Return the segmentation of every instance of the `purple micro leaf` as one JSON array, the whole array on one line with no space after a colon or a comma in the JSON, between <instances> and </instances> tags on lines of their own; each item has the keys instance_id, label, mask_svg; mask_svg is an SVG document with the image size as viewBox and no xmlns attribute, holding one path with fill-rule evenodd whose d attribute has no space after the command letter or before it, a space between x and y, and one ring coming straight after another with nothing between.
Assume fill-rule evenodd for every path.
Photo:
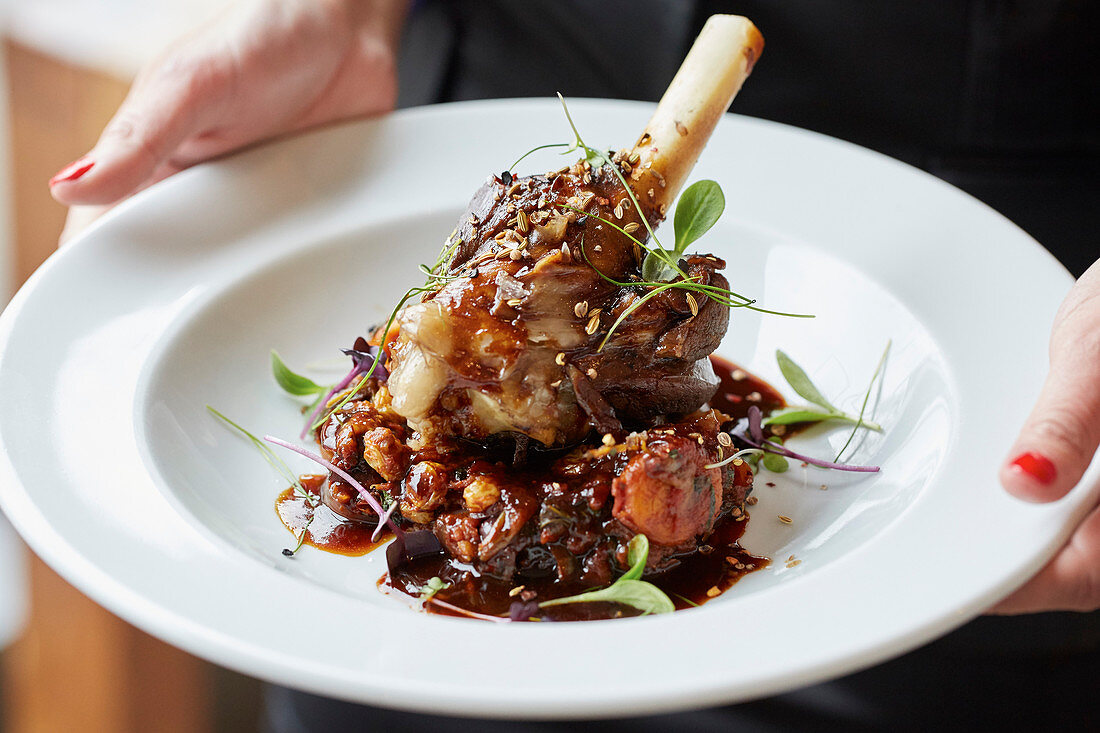
<instances>
[{"instance_id":1,"label":"purple micro leaf","mask_svg":"<svg viewBox=\"0 0 1100 733\"><path fill-rule=\"evenodd\" d=\"M354 488L364 500L368 503L378 516L381 522L387 524L399 538L405 534L385 511L375 497L348 473L320 456L306 449L275 437L265 434L264 440L297 453L325 467L331 472L337 475Z\"/></svg>"},{"instance_id":2,"label":"purple micro leaf","mask_svg":"<svg viewBox=\"0 0 1100 733\"><path fill-rule=\"evenodd\" d=\"M882 469L877 466L865 466L837 463L814 458L797 453L785 447L767 441L757 442L746 436L738 436L746 443L753 447L772 453L805 462L812 465L823 468L853 472L878 472Z\"/></svg>"},{"instance_id":3,"label":"purple micro leaf","mask_svg":"<svg viewBox=\"0 0 1100 733\"><path fill-rule=\"evenodd\" d=\"M384 381L388 378L389 374L384 364L384 360L380 354L380 347L367 344L365 339L359 336L352 349L341 349L342 353L352 357L355 367L362 372L368 371L377 362L372 377Z\"/></svg>"},{"instance_id":4,"label":"purple micro leaf","mask_svg":"<svg viewBox=\"0 0 1100 733\"><path fill-rule=\"evenodd\" d=\"M340 351L353 358L353 366L346 376L330 389L326 395L318 402L316 407L309 415L299 436L300 439L305 439L318 418L334 395L345 389L358 377L374 368L372 375L380 381L386 381L389 375L378 347L369 345L363 337L357 337L352 349L344 349Z\"/></svg>"},{"instance_id":5,"label":"purple micro leaf","mask_svg":"<svg viewBox=\"0 0 1100 733\"><path fill-rule=\"evenodd\" d=\"M539 604L535 601L525 601L517 600L512 602L509 612L509 619L514 622L528 621L539 612Z\"/></svg>"},{"instance_id":6,"label":"purple micro leaf","mask_svg":"<svg viewBox=\"0 0 1100 733\"><path fill-rule=\"evenodd\" d=\"M752 405L748 411L748 423L749 433L752 439L758 443L763 441L762 420L762 413L758 406Z\"/></svg>"},{"instance_id":7,"label":"purple micro leaf","mask_svg":"<svg viewBox=\"0 0 1100 733\"><path fill-rule=\"evenodd\" d=\"M786 448L769 443L765 443L764 451L771 452L808 463L823 468L853 472L879 472L881 469L877 466L865 466L850 464L845 464L822 460L810 457L797 453Z\"/></svg>"}]
</instances>

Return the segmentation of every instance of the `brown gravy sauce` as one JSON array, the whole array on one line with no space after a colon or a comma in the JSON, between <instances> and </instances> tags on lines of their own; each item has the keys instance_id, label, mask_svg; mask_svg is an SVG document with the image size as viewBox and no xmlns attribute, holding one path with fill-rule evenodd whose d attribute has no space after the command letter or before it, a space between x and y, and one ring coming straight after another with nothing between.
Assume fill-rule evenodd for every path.
<instances>
[{"instance_id":1,"label":"brown gravy sauce","mask_svg":"<svg viewBox=\"0 0 1100 733\"><path fill-rule=\"evenodd\" d=\"M699 551L679 558L674 567L647 579L668 595L678 610L698 606L732 587L741 577L769 565L770 559L751 555L738 544L750 519L747 513L722 518ZM393 533L384 531L377 542L370 541L374 527L350 520L330 511L319 498L325 475L307 475L300 478L309 498L290 487L279 494L275 507L281 521L297 540L305 532L302 544L333 553L359 557L389 542ZM471 567L443 555L411 561L394 578L385 573L377 583L383 591L396 591L416 598L431 578L437 577L451 584L435 596L449 603L484 615L506 616L512 601L518 598L513 583L470 572ZM758 406L765 415L786 405L782 397L772 386L724 358L710 356L721 386L709 405L737 419L746 416L751 405ZM541 613L545 620L564 621L603 619L639 615L637 609L610 603L579 603L547 608ZM523 589L536 591L541 599L578 594L593 589L548 578L525 582ZM432 604L425 604L425 611L446 615L460 615Z\"/></svg>"},{"instance_id":2,"label":"brown gravy sauce","mask_svg":"<svg viewBox=\"0 0 1100 733\"><path fill-rule=\"evenodd\" d=\"M276 510L281 521L294 536L296 542L304 531L305 536L302 544L332 553L350 556L362 556L383 545L392 537L392 532L384 531L377 542L371 542L371 536L375 527L346 519L335 513L321 502L320 491L327 475L303 475L298 478L310 498L303 496L293 486L280 493L276 501Z\"/></svg>"}]
</instances>

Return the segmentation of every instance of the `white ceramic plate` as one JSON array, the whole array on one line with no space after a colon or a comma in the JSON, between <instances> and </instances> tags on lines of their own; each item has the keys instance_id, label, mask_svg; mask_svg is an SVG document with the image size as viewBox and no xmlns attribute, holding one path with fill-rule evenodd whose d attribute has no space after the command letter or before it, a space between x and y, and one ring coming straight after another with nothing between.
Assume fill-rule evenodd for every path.
<instances>
[{"instance_id":1,"label":"white ceramic plate","mask_svg":"<svg viewBox=\"0 0 1100 733\"><path fill-rule=\"evenodd\" d=\"M721 352L783 387L772 354L787 349L843 407L855 409L887 338L894 343L875 414L888 431L862 440L852 459L884 466L870 478L800 468L761 479L745 545L776 560L704 607L667 616L575 624L492 624L420 614L375 589L384 557L347 558L307 549L291 560L279 553L291 540L272 508L282 484L249 445L206 414L208 403L257 432L296 436L301 417L268 376L268 352L275 347L294 366L330 357L381 318L434 254L477 184L534 145L569 139L560 110L554 101L499 101L419 109L288 140L175 176L121 207L48 262L19 293L0 320L0 428L3 507L32 547L67 579L123 618L195 654L262 678L333 696L425 712L556 717L632 714L736 701L822 680L904 652L968 620L1021 582L1051 555L1089 499L1083 487L1055 506L1028 506L1006 496L994 481L995 468L1041 383L1050 318L1072 280L1030 237L990 209L934 178L857 147L780 125L732 116L723 120L694 175L721 181L729 204L723 220L699 245L729 260L730 281L768 307L818 314L811 322L736 312ZM627 145L643 127L651 105L576 100L573 116L592 145ZM826 456L845 435L817 431L799 444ZM554 169L562 160L549 154L534 166Z\"/></svg>"}]
</instances>

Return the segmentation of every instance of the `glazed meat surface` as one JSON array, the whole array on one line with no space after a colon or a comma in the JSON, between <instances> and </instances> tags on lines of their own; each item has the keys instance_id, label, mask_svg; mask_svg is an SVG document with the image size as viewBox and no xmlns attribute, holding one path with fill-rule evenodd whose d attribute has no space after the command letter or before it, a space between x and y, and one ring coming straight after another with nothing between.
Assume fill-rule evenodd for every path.
<instances>
[{"instance_id":1,"label":"glazed meat surface","mask_svg":"<svg viewBox=\"0 0 1100 733\"><path fill-rule=\"evenodd\" d=\"M645 421L658 415L690 413L713 395L718 383L706 357L719 345L728 325L728 309L715 301L677 289L667 289L632 312L600 349L613 323L648 291L628 284L639 281L643 250L619 229L645 242L646 228L622 184L609 168L595 169L583 161L555 173L514 179L508 174L491 178L479 189L449 242L453 249L436 289L402 311L387 339L393 409L407 420L416 444L425 444L458 438L481 441L500 434L521 434L549 448L578 444L592 429L621 435L620 420ZM720 259L696 255L681 261L682 270L702 284L727 287ZM651 225L661 220L664 211L645 211ZM629 174L629 163L620 158L620 165Z\"/></svg>"}]
</instances>

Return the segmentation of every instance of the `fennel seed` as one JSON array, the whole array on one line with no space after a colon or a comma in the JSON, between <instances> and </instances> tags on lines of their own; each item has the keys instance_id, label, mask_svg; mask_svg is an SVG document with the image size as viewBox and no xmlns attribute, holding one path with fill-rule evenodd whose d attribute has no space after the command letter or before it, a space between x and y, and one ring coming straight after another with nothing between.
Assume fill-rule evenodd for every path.
<instances>
[{"instance_id":1,"label":"fennel seed","mask_svg":"<svg viewBox=\"0 0 1100 733\"><path fill-rule=\"evenodd\" d=\"M589 335L595 334L599 327L599 315L598 310L592 314L587 323L584 331Z\"/></svg>"}]
</instances>

